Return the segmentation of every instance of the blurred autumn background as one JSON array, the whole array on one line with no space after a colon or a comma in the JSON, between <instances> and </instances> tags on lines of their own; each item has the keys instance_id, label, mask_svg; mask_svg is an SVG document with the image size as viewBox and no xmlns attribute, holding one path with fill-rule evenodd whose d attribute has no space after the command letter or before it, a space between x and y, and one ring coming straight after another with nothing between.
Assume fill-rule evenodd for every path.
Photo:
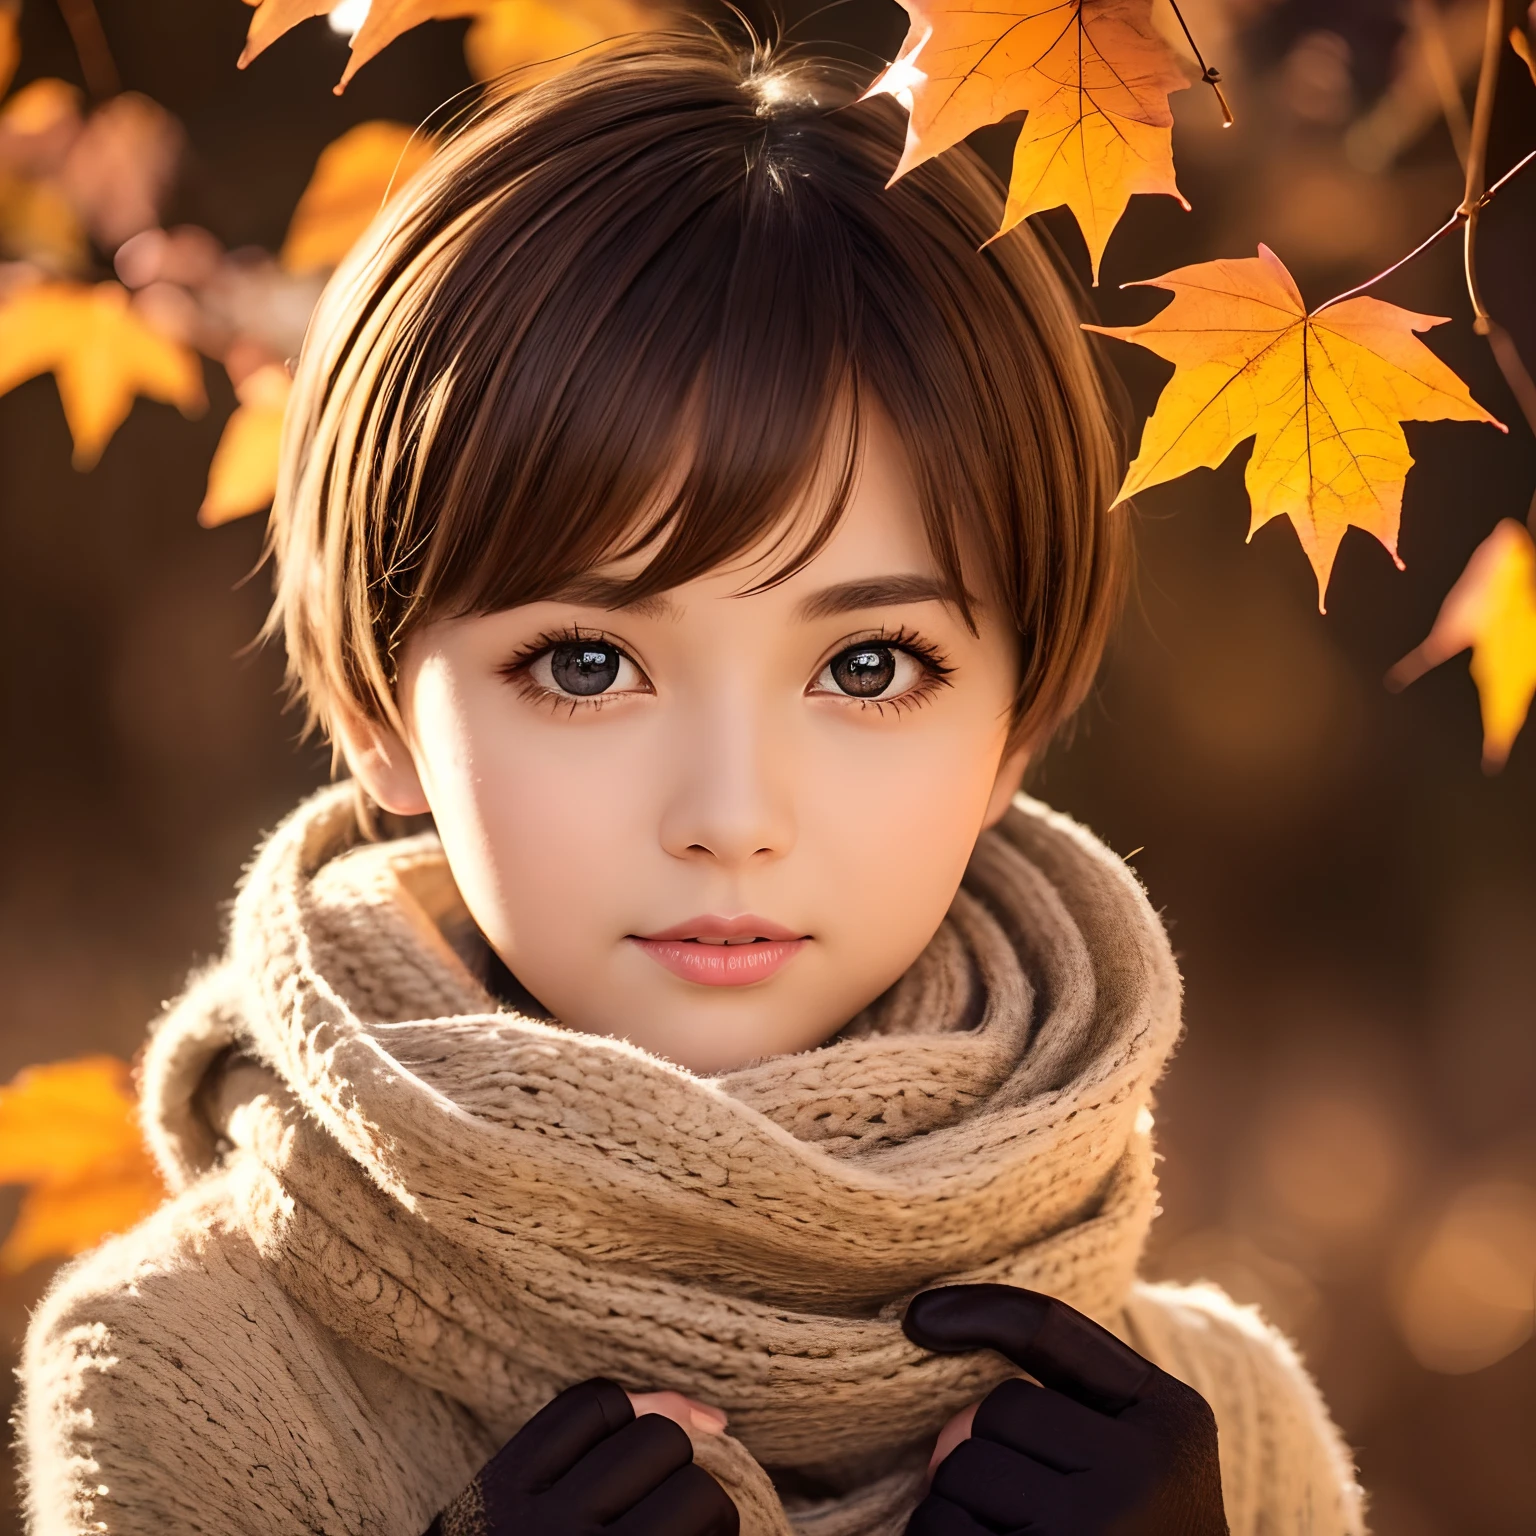
<instances>
[{"instance_id":1,"label":"blurred autumn background","mask_svg":"<svg viewBox=\"0 0 1536 1536\"><path fill-rule=\"evenodd\" d=\"M1360 1459L1380 1536L1513 1536L1536 1529L1536 1352L1536 732L1528 731L1497 776L1480 769L1478 697L1461 658L1392 695L1382 675L1428 634L1447 590L1500 518L1524 519L1536 485L1536 447L1485 339L1472 332L1456 241L1445 241L1373 291L1399 305L1452 318L1429 342L1510 429L1411 423L1401 571L1359 530L1345 537L1322 618L1307 561L1282 518L1244 545L1243 456L1139 497L1139 590L1093 704L1034 774L1034 789L1128 852L1167 918L1187 976L1189 1034L1159 1106L1164 1206L1149 1264L1157 1275L1213 1279L1264 1309L1300 1343ZM645 13L629 0L469 0L383 49L335 96L365 2L302 23L237 71L252 12L222 0L0 0L0 78L16 64L0 123L0 297L44 275L122 282L103 321L149 400L112 434L111 358L85 353L74 380L43 375L0 396L0 518L4 857L0 864L0 1082L32 1063L134 1052L159 1005L218 943L221 914L250 847L330 766L280 706L278 656L246 650L265 609L256 482L311 303L348 234L368 215L417 124L440 128L495 70L562 50L576 29L622 29ZM1109 244L1095 301L1106 324L1140 324L1160 308L1156 293L1117 285L1268 242L1313 303L1374 275L1456 208L1487 10L1483 0L1191 0L1182 10L1237 114L1230 130L1205 89L1176 97L1175 152L1189 213L1168 198L1137 198ZM1512 182L1483 213L1479 255L1486 301L1528 359L1536 357L1536 174ZM908 18L893 0L784 4L743 10L873 74L899 50ZM1491 180L1536 146L1536 90L1525 62L1505 48L1488 153ZM11 1356L52 1269L14 1244L0 1287L0 1341ZM1105 342L1143 417L1171 371L1148 352ZM105 1066L72 1101L110 1126L117 1085ZM1088 256L1070 215L1040 217L1080 274ZM1005 174L1012 128L977 136ZM40 1139L35 1180L62 1166ZM208 469L236 405L243 422ZM0 1190L0 1230L22 1198Z\"/></svg>"}]
</instances>

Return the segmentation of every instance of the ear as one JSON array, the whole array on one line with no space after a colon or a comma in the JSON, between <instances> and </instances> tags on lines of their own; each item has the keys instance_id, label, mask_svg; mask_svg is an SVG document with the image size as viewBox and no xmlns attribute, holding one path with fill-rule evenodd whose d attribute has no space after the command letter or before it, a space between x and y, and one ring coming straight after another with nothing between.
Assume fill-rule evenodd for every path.
<instances>
[{"instance_id":1,"label":"ear","mask_svg":"<svg viewBox=\"0 0 1536 1536\"><path fill-rule=\"evenodd\" d=\"M1028 748L1020 746L1006 754L1001 762L987 806L983 824L984 828L991 828L1002 818L1019 789L1030 756Z\"/></svg>"},{"instance_id":2,"label":"ear","mask_svg":"<svg viewBox=\"0 0 1536 1536\"><path fill-rule=\"evenodd\" d=\"M405 739L387 724L352 715L345 715L332 722L336 738L352 774L375 803L386 811L397 815L408 816L426 813L430 808L414 758Z\"/></svg>"}]
</instances>

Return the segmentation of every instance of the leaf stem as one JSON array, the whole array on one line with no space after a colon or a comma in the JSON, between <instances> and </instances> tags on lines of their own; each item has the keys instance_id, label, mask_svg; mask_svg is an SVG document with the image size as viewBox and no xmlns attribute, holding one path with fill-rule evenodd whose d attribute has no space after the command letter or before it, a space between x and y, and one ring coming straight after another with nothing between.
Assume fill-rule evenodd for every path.
<instances>
[{"instance_id":1,"label":"leaf stem","mask_svg":"<svg viewBox=\"0 0 1536 1536\"><path fill-rule=\"evenodd\" d=\"M1222 88L1220 70L1206 62L1190 28L1176 0L1168 1L1202 72L1201 80L1212 88L1222 111L1224 129L1233 126L1235 119L1228 100Z\"/></svg>"},{"instance_id":2,"label":"leaf stem","mask_svg":"<svg viewBox=\"0 0 1536 1536\"><path fill-rule=\"evenodd\" d=\"M70 34L86 87L91 96L99 101L115 95L121 90L121 79L101 22L94 0L57 0L58 9Z\"/></svg>"}]
</instances>

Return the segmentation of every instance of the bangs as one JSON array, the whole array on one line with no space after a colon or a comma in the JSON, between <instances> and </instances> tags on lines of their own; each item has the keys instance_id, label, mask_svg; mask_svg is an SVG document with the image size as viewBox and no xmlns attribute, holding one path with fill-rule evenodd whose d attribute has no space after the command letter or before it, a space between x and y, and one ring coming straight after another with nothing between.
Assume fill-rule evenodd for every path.
<instances>
[{"instance_id":1,"label":"bangs","mask_svg":"<svg viewBox=\"0 0 1536 1536\"><path fill-rule=\"evenodd\" d=\"M607 590L620 606L727 566L778 531L784 547L764 582L782 580L814 556L834 530L852 491L862 415L872 397L888 411L923 391L967 398L959 357L923 358L921 347L881 345L903 322L885 306L899 294L915 336L942 334L933 317L910 313L919 285L884 235L892 217L860 218L861 208L889 198L890 134L825 133L828 104L793 88L793 75L782 70L713 100L676 100L670 113L636 112L631 131L592 135L580 99L544 120L545 150L537 164L474 168L510 188L473 205L461 186L466 206L422 209L425 224L465 218L474 231L439 275L431 306L441 323L412 337L411 371L421 380L415 437L388 481L401 538L384 560L393 590L414 590L417 600L392 616L391 635L443 614L493 611L558 595L606 562L649 551L643 571ZM959 593L953 499L933 509L947 524L935 550L945 580ZM496 160L521 147L499 122L485 151ZM558 200L559 229L525 214ZM876 380L906 373L886 401ZM806 522L805 498L814 490L823 504ZM897 422L905 440L919 424ZM604 113L625 117L610 98Z\"/></svg>"},{"instance_id":2,"label":"bangs","mask_svg":"<svg viewBox=\"0 0 1536 1536\"><path fill-rule=\"evenodd\" d=\"M820 551L847 508L868 413L883 410L905 449L939 575L971 620L960 551L1020 631L1021 707L1059 716L1086 681L1041 641L1041 624L1055 620L1070 648L1115 563L1103 516L1119 476L1109 417L1072 300L1049 259L1023 229L989 244L1001 201L996 181L963 149L888 183L905 139L905 116L889 98L855 103L850 89L809 67L737 55L715 37L643 37L488 108L444 147L332 280L318 312L296 381L273 524L280 612L294 672L313 709L321 676L334 697L394 723L395 657L413 628L441 617L495 611L580 590L621 607L769 550L748 591L785 579ZM639 556L644 563L621 581L594 580L611 561Z\"/></svg>"}]
</instances>

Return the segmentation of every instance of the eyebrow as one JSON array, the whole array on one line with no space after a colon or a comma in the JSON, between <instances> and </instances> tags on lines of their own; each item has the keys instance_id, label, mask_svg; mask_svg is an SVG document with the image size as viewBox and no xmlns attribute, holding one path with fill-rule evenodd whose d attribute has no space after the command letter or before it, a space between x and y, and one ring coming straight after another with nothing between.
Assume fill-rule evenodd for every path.
<instances>
[{"instance_id":1,"label":"eyebrow","mask_svg":"<svg viewBox=\"0 0 1536 1536\"><path fill-rule=\"evenodd\" d=\"M644 618L664 619L674 613L675 605L666 593L654 593L629 600L624 596L628 583L587 575L567 583L551 596L553 600L632 614Z\"/></svg>"},{"instance_id":2,"label":"eyebrow","mask_svg":"<svg viewBox=\"0 0 1536 1536\"><path fill-rule=\"evenodd\" d=\"M868 609L919 602L958 603L950 586L935 576L908 574L855 580L830 586L807 596L798 606L797 615L804 622ZM675 605L666 593L653 593L628 602L623 599L624 583L586 576L569 583L555 596L559 600L631 613L644 618L664 619L675 611Z\"/></svg>"},{"instance_id":3,"label":"eyebrow","mask_svg":"<svg viewBox=\"0 0 1536 1536\"><path fill-rule=\"evenodd\" d=\"M868 609L907 603L934 601L952 604L957 600L949 585L938 578L922 575L897 575L848 582L828 587L810 595L799 604L798 614L805 621Z\"/></svg>"}]
</instances>

